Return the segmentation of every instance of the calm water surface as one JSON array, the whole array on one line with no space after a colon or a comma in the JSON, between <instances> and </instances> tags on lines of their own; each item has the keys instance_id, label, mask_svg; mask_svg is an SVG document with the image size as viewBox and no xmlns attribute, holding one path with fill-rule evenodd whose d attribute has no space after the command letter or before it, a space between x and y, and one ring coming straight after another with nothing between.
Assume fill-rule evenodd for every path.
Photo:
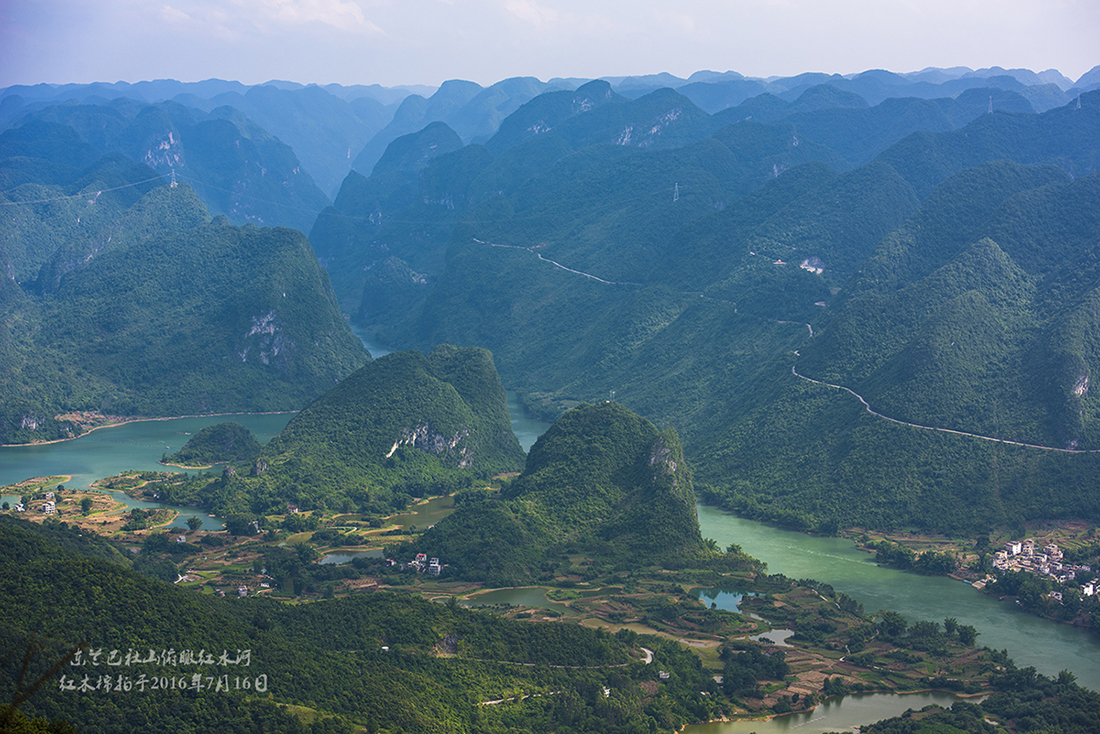
<instances>
[{"instance_id":1,"label":"calm water surface","mask_svg":"<svg viewBox=\"0 0 1100 734\"><path fill-rule=\"evenodd\" d=\"M370 549L368 550L345 550L327 553L317 562L321 565L340 565L348 563L358 557L373 558L379 558L383 557L383 549Z\"/></svg>"},{"instance_id":2,"label":"calm water surface","mask_svg":"<svg viewBox=\"0 0 1100 734\"><path fill-rule=\"evenodd\" d=\"M905 694L854 694L828 700L808 712L777 717L767 721L720 722L691 725L683 729L686 734L799 734L819 734L853 729L861 725L900 715L908 709L918 710L930 704L936 704L947 708L960 699L950 694L937 692Z\"/></svg>"},{"instance_id":3,"label":"calm water surface","mask_svg":"<svg viewBox=\"0 0 1100 734\"><path fill-rule=\"evenodd\" d=\"M158 463L163 454L178 451L193 435L204 427L230 421L240 423L250 430L261 443L265 443L284 428L293 414L285 413L269 415L244 414L144 421L94 431L74 440L44 445L0 447L0 486L12 484L36 476L72 475L72 479L64 483L69 487L87 489L93 481L128 470L154 471L177 470ZM215 521L204 510L131 499L122 492L111 492L112 496L130 508L170 507L181 513L173 524L183 527L191 516L200 517L206 529L225 526L220 520Z\"/></svg>"},{"instance_id":4,"label":"calm water surface","mask_svg":"<svg viewBox=\"0 0 1100 734\"><path fill-rule=\"evenodd\" d=\"M415 527L422 531L433 525L454 512L454 502L453 497L437 497L411 508L415 512L394 516L388 521L402 528Z\"/></svg>"},{"instance_id":5,"label":"calm water surface","mask_svg":"<svg viewBox=\"0 0 1100 734\"><path fill-rule=\"evenodd\" d=\"M744 520L710 506L698 505L702 536L715 539L721 548L736 542L749 554L768 563L768 571L797 579L811 578L831 584L835 589L857 599L869 613L884 609L897 611L911 621L956 618L960 623L974 626L979 632L978 643L996 649L1006 649L1019 667L1033 666L1048 677L1066 668L1075 674L1079 684L1100 691L1100 641L1088 632L1040 619L1016 608L1014 604L983 595L964 583L944 577L928 577L875 565L873 555L859 551L850 540L816 537Z\"/></svg>"}]
</instances>

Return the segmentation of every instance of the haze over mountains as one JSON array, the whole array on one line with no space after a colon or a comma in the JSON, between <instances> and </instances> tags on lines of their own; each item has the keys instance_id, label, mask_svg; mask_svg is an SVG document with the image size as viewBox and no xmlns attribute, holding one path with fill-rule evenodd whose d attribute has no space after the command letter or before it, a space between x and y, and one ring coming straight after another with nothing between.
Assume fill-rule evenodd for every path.
<instances>
[{"instance_id":1,"label":"haze over mountains","mask_svg":"<svg viewBox=\"0 0 1100 734\"><path fill-rule=\"evenodd\" d=\"M885 416L914 424L1072 451L1097 449L1088 384L1095 357L1088 339L1097 189L1100 69L1071 81L1056 72L990 68L750 79L733 72L581 80L513 78L487 87L455 80L436 89L164 82L8 88L0 99L7 198L30 200L33 185L60 185L66 197L91 186L78 174L100 158L135 167L124 185L174 173L200 196L207 209L237 223L282 224L305 230L343 311L391 343L428 350L443 342L490 348L504 383L546 415L609 395L660 426L677 428L703 494L740 511L807 528L853 523L943 525L946 516L927 508L959 505L952 519L961 528L1017 521L1041 514L1098 514L1089 480L1096 454L1043 451L907 428L866 414L855 398L796 375L851 388ZM45 308L99 256L101 245L76 237L59 254L36 245L77 212L44 212L5 241L6 302ZM1072 476L1064 501L1052 502L1049 486ZM87 392L54 404L94 404ZM31 344L19 329L9 343Z\"/></svg>"},{"instance_id":2,"label":"haze over mountains","mask_svg":"<svg viewBox=\"0 0 1100 734\"><path fill-rule=\"evenodd\" d=\"M854 526L886 531L935 530L970 537L1039 520L1100 520L1100 66L1074 82L1053 71L955 69L750 79L733 72L596 79L508 79L488 87L452 80L438 89L160 82L7 88L0 103L0 444L65 439L108 417L297 410L283 432L261 449L241 427L221 426L193 443L243 451L219 474L171 478L157 501L196 504L227 518L232 535L261 531L222 556L235 586L250 577L293 601L305 591L343 597L311 604L215 597L138 575L170 580L232 539L213 531L176 542L157 532L124 552L65 523L0 518L0 637L18 651L36 629L54 661L80 638L108 648L250 650L267 697L216 691L124 696L65 688L44 691L26 710L108 731L351 731L350 720L368 731L665 731L732 713L714 675L665 623L683 605L700 631L734 619L738 646L758 622L699 606L686 589L726 583L725 570L764 571L733 544L724 552L700 534L696 497L749 517L830 535ZM643 639L567 623L523 624L461 609L451 582L555 585L579 598L606 584L617 626L627 622L625 598L653 594L637 621L670 636ZM360 556L348 572L315 563L314 545L371 533L415 498L455 492L456 511L423 532L395 526L387 557L442 557L452 578L430 587L409 566ZM858 601L807 580L806 597L833 621L850 614L866 636L829 639L828 670L842 646L883 672L904 660L937 677L919 685L956 688L941 663L899 650L881 665L862 647L905 618L864 615ZM1085 732L1096 706L1065 671L1039 695L1033 667L1019 671L1000 653L995 691L1019 673L1023 712L999 717L1029 727L1055 709ZM553 425L524 456L509 423L506 388ZM783 621L817 640L836 627L774 597ZM448 603L365 590L377 583L446 592ZM402 351L372 361L348 321ZM19 656L8 656L0 681L13 699ZM995 725L961 704L975 731ZM776 574L759 593L796 588ZM726 681L742 666L724 649Z\"/></svg>"},{"instance_id":3,"label":"haze over mountains","mask_svg":"<svg viewBox=\"0 0 1100 734\"><path fill-rule=\"evenodd\" d=\"M205 116L222 107L231 107L292 148L306 170L326 195L334 195L347 172L353 169L368 176L390 142L436 121L446 122L466 143L486 141L505 118L525 102L547 91L576 89L589 80L553 78L547 82L519 76L484 87L471 81L452 80L437 88L415 85L387 88L376 85L306 85L278 80L251 86L215 79L188 83L171 80L85 84L15 86L0 90L0 126L13 126L56 105L107 105L123 98L143 106L174 102ZM633 99L661 88L674 88L710 115L766 93L790 103L811 87L823 84L860 96L871 107L889 98L951 98L971 88L989 88L1018 93L1038 112L1064 104L1080 93L1100 87L1100 73L1094 68L1075 82L1052 70L1036 73L1029 70L994 67L980 70L958 67L899 74L878 70L849 75L809 73L793 77L747 78L735 72L698 71L685 80L668 74L605 78L617 93Z\"/></svg>"}]
</instances>

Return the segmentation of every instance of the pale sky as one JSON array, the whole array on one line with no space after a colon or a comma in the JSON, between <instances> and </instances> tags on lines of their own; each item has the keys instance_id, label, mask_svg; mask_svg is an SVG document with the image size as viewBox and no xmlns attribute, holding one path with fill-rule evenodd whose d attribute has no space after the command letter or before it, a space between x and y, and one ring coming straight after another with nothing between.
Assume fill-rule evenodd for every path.
<instances>
[{"instance_id":1,"label":"pale sky","mask_svg":"<svg viewBox=\"0 0 1100 734\"><path fill-rule=\"evenodd\" d=\"M747 76L784 76L809 71L849 73L878 68L899 72L951 66L1057 69L1073 80L1100 62L1100 0L618 0L0 0L0 88L14 84L221 78L253 84L274 79L321 83L435 84L458 77L486 85L513 76L592 78L666 72L685 77L697 70L738 71Z\"/></svg>"}]
</instances>

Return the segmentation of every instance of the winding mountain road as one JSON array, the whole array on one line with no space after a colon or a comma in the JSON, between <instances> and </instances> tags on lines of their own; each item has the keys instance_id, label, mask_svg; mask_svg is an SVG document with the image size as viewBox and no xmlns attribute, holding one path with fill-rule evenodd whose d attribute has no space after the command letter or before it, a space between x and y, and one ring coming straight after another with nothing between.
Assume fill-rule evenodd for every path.
<instances>
[{"instance_id":1,"label":"winding mountain road","mask_svg":"<svg viewBox=\"0 0 1100 734\"><path fill-rule=\"evenodd\" d=\"M952 429L918 424L894 418L875 411L869 403L859 394L847 387L809 378L797 372L796 367L792 364L791 371L794 376L811 383L847 392L856 398L871 415L886 421L916 429L938 432L1038 450L1072 454L1087 454L1100 453L1100 449L1077 449L1054 447L999 438ZM541 260L563 270L609 285L642 285L634 282L610 281L589 273L571 268L545 257L530 247L492 243L488 243L473 237L474 242L494 247L523 250L534 253ZM809 338L816 336L811 324L802 322L775 320L775 323L804 326L808 329ZM699 292L680 292L685 295L697 295L701 298L733 305L732 302L706 296ZM799 353L794 351L796 358Z\"/></svg>"},{"instance_id":2,"label":"winding mountain road","mask_svg":"<svg viewBox=\"0 0 1100 734\"><path fill-rule=\"evenodd\" d=\"M545 257L530 247L492 243L487 243L473 237L474 242L494 247L523 250L534 253L539 259L565 271L580 275L598 282L611 285L632 285L636 286L642 284L631 282L610 281L589 273L570 268L560 263Z\"/></svg>"},{"instance_id":3,"label":"winding mountain road","mask_svg":"<svg viewBox=\"0 0 1100 734\"><path fill-rule=\"evenodd\" d=\"M875 411L867 401L859 394L847 387L813 379L798 373L794 364L790 368L793 375L808 382L844 391L857 398L870 414L881 419L897 424L913 428L950 434L1033 449L1073 454L1081 454L1100 453L1100 449L1087 450L1052 447L998 438L957 430L917 424L890 417Z\"/></svg>"}]
</instances>

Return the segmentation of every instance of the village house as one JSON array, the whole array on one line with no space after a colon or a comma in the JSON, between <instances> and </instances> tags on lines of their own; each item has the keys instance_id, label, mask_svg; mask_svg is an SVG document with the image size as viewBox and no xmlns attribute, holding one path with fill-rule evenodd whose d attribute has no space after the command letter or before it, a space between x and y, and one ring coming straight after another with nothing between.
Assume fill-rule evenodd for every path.
<instances>
[{"instance_id":1,"label":"village house","mask_svg":"<svg viewBox=\"0 0 1100 734\"><path fill-rule=\"evenodd\" d=\"M1091 566L1087 564L1078 565L1064 563L1064 552L1054 543L1050 543L1043 547L1041 553L1035 553L1035 542L1029 539L1024 541L1010 541L1005 543L1004 550L995 551L993 565L996 570L1007 572L1025 572L1043 576L1049 576L1060 583L1065 584L1075 581L1079 573L1091 572ZM1095 595L1096 587L1094 583L1082 585L1082 595L1089 596ZM1060 592L1052 592L1051 598L1061 599Z\"/></svg>"}]
</instances>

